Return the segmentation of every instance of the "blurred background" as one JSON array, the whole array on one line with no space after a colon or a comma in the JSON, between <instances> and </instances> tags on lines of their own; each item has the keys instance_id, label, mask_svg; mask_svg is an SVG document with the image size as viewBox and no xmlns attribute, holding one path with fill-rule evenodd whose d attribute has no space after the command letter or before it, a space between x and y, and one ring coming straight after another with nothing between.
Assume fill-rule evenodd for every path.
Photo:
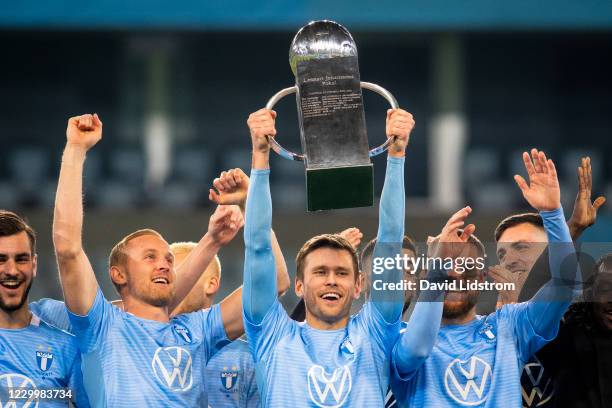
<instances>
[{"instance_id":1,"label":"blurred background","mask_svg":"<svg viewBox=\"0 0 612 408\"><path fill-rule=\"evenodd\" d=\"M155 227L170 241L198 240L205 231L212 208L207 197L213 179L223 170L235 167L250 168L250 143L246 121L249 113L262 107L275 92L295 83L288 62L289 44L299 28L315 19L333 19L349 28L358 46L361 79L386 87L416 119L406 163L407 232L419 241L438 233L450 213L466 204L471 205L480 240L492 242L494 226L505 216L527 209L511 176L524 173L520 152L535 146L553 157L559 173L566 216L570 215L577 188L576 168L582 155L592 157L594 194L612 194L612 2L592 0L516 0L512 2L421 0L406 2L384 0L292 1L125 1L26 0L0 3L0 141L0 206L26 216L39 234L39 272L31 297L61 297L51 243L53 201L68 117L97 111L104 123L104 138L89 154L86 162L84 243L108 299L116 297L106 271L107 255L114 244L133 229ZM274 224L293 278L295 254L304 241L315 234L358 226L368 239L376 234L377 207L310 214L306 213L304 166L275 156L272 160ZM300 149L295 99L289 96L277 105L278 140L295 151ZM220 252L224 272L220 297L242 282L242 236ZM385 101L377 95L363 94L370 145L379 145L384 139ZM585 241L609 241L612 228L612 206L605 204L595 225L583 236ZM376 195L380 195L385 167L385 157L374 158ZM296 301L291 293L284 300L289 305Z\"/></svg>"}]
</instances>

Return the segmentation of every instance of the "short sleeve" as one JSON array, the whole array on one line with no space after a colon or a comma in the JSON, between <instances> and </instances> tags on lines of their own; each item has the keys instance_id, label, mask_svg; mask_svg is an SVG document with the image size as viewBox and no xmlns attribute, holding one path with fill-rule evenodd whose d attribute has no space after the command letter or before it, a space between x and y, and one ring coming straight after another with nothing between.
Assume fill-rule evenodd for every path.
<instances>
[{"instance_id":1,"label":"short sleeve","mask_svg":"<svg viewBox=\"0 0 612 408\"><path fill-rule=\"evenodd\" d=\"M68 309L68 314L80 351L86 354L91 352L98 348L102 339L106 337L110 327L114 318L114 307L105 298L99 287L93 304L87 314L82 316L73 313Z\"/></svg>"},{"instance_id":2,"label":"short sleeve","mask_svg":"<svg viewBox=\"0 0 612 408\"><path fill-rule=\"evenodd\" d=\"M291 320L277 298L276 298L273 304L265 315L260 324L255 324L249 321L243 312L245 331L249 340L249 345L251 353L256 363L262 360L266 360L280 340L290 332L292 325L298 324Z\"/></svg>"},{"instance_id":3,"label":"short sleeve","mask_svg":"<svg viewBox=\"0 0 612 408\"><path fill-rule=\"evenodd\" d=\"M42 320L55 327L68 332L73 333L72 325L71 325L67 308L66 308L65 303L57 300L46 298L44 298L37 301L30 303L29 307L32 312Z\"/></svg>"}]
</instances>

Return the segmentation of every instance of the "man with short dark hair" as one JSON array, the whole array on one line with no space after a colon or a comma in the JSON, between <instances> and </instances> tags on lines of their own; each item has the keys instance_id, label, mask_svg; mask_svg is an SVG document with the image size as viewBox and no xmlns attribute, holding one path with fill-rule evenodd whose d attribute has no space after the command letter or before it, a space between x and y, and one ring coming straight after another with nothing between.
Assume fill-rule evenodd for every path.
<instances>
[{"instance_id":1,"label":"man with short dark hair","mask_svg":"<svg viewBox=\"0 0 612 408\"><path fill-rule=\"evenodd\" d=\"M592 333L588 327L597 327L597 325L574 324L577 320L584 322L593 316L588 298L588 289L586 289L584 302L571 305L563 320L557 337L532 356L525 366L521 378L523 403L524 407L545 407L565 406L569 407L590 406L606 406L604 393L599 392L600 379L592 376L592 371L600 371L605 378L607 370L596 367L596 359L582 353L592 347L581 344L587 335L589 339L596 338L600 332L596 330ZM535 293L550 276L543 252L539 257L535 256L544 250L548 242L537 214L518 214L504 219L497 227L495 237L498 247L499 265L490 268L490 275L498 282L515 282L517 287L515 291L503 291L499 293L498 306L519 301ZM573 240L577 241L583 231L595 223L598 209L606 202L605 197L601 196L592 201L592 182L590 158L584 157L578 169L578 190L572 214L567 223ZM605 348L598 353L605 354Z\"/></svg>"},{"instance_id":2,"label":"man with short dark hair","mask_svg":"<svg viewBox=\"0 0 612 408\"><path fill-rule=\"evenodd\" d=\"M73 336L49 323L30 310L27 300L30 289L37 272L36 235L32 228L17 214L0 209L0 406L8 407L26 401L36 406L55 407L68 406L71 399L79 407L89 406L83 387L79 353ZM26 393L38 390L39 395L31 398ZM50 398L44 398L39 392L51 393Z\"/></svg>"},{"instance_id":3,"label":"man with short dark hair","mask_svg":"<svg viewBox=\"0 0 612 408\"><path fill-rule=\"evenodd\" d=\"M263 109L250 115L248 122L253 148L251 177L247 205L245 231L244 312L245 326L258 372L258 383L263 405L269 407L360 406L381 408L388 385L389 363L393 346L398 336L403 296L400 290L373 294L357 316L349 317L351 303L362 290L355 250L346 239L333 235L317 236L308 241L297 256L296 294L305 300L306 320L302 323L291 320L276 298L274 280L270 279L273 265L269 231L272 220L272 210L269 186L269 166L270 138L275 136L275 112ZM387 113L387 137L396 136L391 144L381 202L376 256L393 257L400 252L404 220L404 202L403 163L408 137L414 125L412 116L399 108ZM395 282L400 273L395 267L381 273L382 282Z\"/></svg>"},{"instance_id":4,"label":"man with short dark hair","mask_svg":"<svg viewBox=\"0 0 612 408\"><path fill-rule=\"evenodd\" d=\"M483 407L521 407L520 376L523 366L537 350L556 336L559 323L572 298L577 269L574 249L561 207L559 186L555 166L544 153L533 149L530 155L524 152L523 159L529 178L529 183L517 175L515 180L528 203L540 212L551 246L549 251L552 279L528 302L504 306L495 312L486 316L477 316L474 294L468 289L447 291L444 297L442 325L432 352L417 370L401 373L401 359L396 359L397 375L393 376L392 388L400 406L421 407L469 405ZM477 268L458 275L456 271L449 271L449 278L470 281L477 283L484 282L485 274L484 268ZM450 239L457 236L456 229L464 225L465 213L448 222L441 236ZM463 245L459 242L444 246L446 254L452 258L459 256ZM471 251L470 256L484 256L483 248ZM475 231L471 223L463 230ZM397 346L404 348L403 337ZM401 337L410 336L408 329Z\"/></svg>"}]
</instances>

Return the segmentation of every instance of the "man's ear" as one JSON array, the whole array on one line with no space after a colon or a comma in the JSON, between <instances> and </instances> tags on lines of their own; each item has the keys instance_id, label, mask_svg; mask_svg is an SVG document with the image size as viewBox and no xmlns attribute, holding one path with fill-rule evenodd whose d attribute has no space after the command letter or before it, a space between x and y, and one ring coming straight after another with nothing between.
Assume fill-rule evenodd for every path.
<instances>
[{"instance_id":1,"label":"man's ear","mask_svg":"<svg viewBox=\"0 0 612 408\"><path fill-rule=\"evenodd\" d=\"M214 276L213 276L208 279L208 281L206 285L205 292L207 296L214 296L218 291L220 286L220 282L218 278Z\"/></svg>"},{"instance_id":2,"label":"man's ear","mask_svg":"<svg viewBox=\"0 0 612 408\"><path fill-rule=\"evenodd\" d=\"M303 281L299 279L296 276L295 281L295 292L297 297L302 298L303 298Z\"/></svg>"},{"instance_id":3,"label":"man's ear","mask_svg":"<svg viewBox=\"0 0 612 408\"><path fill-rule=\"evenodd\" d=\"M122 286L126 284L127 282L127 277L124 271L120 267L116 266L111 266L109 272L112 281L115 285Z\"/></svg>"},{"instance_id":4,"label":"man's ear","mask_svg":"<svg viewBox=\"0 0 612 408\"><path fill-rule=\"evenodd\" d=\"M36 277L37 273L37 254L34 254L32 261L33 265L33 278Z\"/></svg>"},{"instance_id":5,"label":"man's ear","mask_svg":"<svg viewBox=\"0 0 612 408\"><path fill-rule=\"evenodd\" d=\"M353 296L354 299L359 299L361 293L364 287L365 283L365 276L362 272L358 272L358 276L355 282L355 290Z\"/></svg>"}]
</instances>

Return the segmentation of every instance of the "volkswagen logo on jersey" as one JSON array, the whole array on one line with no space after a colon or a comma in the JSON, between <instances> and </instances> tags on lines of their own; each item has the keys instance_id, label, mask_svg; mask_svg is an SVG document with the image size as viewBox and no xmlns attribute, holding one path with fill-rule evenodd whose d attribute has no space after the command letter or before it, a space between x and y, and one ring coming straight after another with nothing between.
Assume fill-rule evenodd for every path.
<instances>
[{"instance_id":1,"label":"volkswagen logo on jersey","mask_svg":"<svg viewBox=\"0 0 612 408\"><path fill-rule=\"evenodd\" d=\"M479 405L487 399L492 379L492 371L490 365L482 359L476 356L472 356L469 360L465 361L454 359L449 365L446 370L444 379L446 391L448 395L461 405L470 406Z\"/></svg>"},{"instance_id":2,"label":"volkswagen logo on jersey","mask_svg":"<svg viewBox=\"0 0 612 408\"><path fill-rule=\"evenodd\" d=\"M175 323L174 328L175 332L186 342L188 343L192 343L192 338L190 333L188 329L182 325L176 324Z\"/></svg>"},{"instance_id":3,"label":"volkswagen logo on jersey","mask_svg":"<svg viewBox=\"0 0 612 408\"><path fill-rule=\"evenodd\" d=\"M326 408L334 408L341 407L347 399L352 387L352 382L351 373L348 366L336 368L332 373L328 374L322 366L316 365L312 365L307 374L308 380L308 389L311 400L319 407Z\"/></svg>"},{"instance_id":4,"label":"volkswagen logo on jersey","mask_svg":"<svg viewBox=\"0 0 612 408\"><path fill-rule=\"evenodd\" d=\"M0 375L0 390L3 390L0 394L0 407L7 408L37 408L39 404L38 399L30 399L17 401L13 400L4 402L4 399L8 399L9 395L7 391L11 389L15 390L19 389L28 390L32 389L36 390L37 388L31 379L21 374L12 373L10 374L6 374Z\"/></svg>"},{"instance_id":5,"label":"volkswagen logo on jersey","mask_svg":"<svg viewBox=\"0 0 612 408\"><path fill-rule=\"evenodd\" d=\"M553 396L553 388L551 379L547 374L540 361L534 356L532 360L524 366L521 382L522 387L523 406L529 408L542 406L551 400Z\"/></svg>"},{"instance_id":6,"label":"volkswagen logo on jersey","mask_svg":"<svg viewBox=\"0 0 612 408\"><path fill-rule=\"evenodd\" d=\"M229 371L227 367L224 367L220 374L221 383L225 391L231 391L235 386L238 381L238 375L239 373L237 367L233 367Z\"/></svg>"},{"instance_id":7,"label":"volkswagen logo on jersey","mask_svg":"<svg viewBox=\"0 0 612 408\"><path fill-rule=\"evenodd\" d=\"M50 352L40 351L36 351L36 357L38 368L44 372L48 371L51 366L53 362L54 355Z\"/></svg>"},{"instance_id":8,"label":"volkswagen logo on jersey","mask_svg":"<svg viewBox=\"0 0 612 408\"><path fill-rule=\"evenodd\" d=\"M192 367L192 358L188 350L177 346L171 347L161 347L156 350L152 363L152 367L155 375L160 382L169 389L176 392L184 392L190 390L193 384Z\"/></svg>"}]
</instances>

